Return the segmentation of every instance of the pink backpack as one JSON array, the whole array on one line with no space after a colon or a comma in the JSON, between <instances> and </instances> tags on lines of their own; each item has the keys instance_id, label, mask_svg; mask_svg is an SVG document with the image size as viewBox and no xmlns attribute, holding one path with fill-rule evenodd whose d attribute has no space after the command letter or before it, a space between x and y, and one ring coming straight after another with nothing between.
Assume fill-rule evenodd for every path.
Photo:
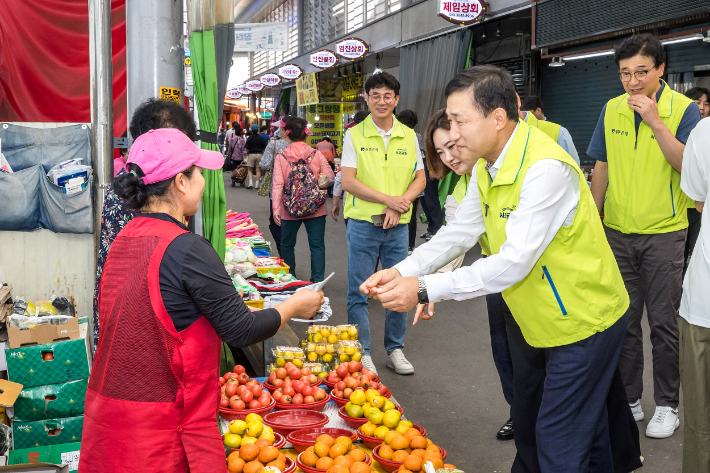
<instances>
[{"instance_id":1,"label":"pink backpack","mask_svg":"<svg viewBox=\"0 0 710 473\"><path fill-rule=\"evenodd\" d=\"M318 183L310 167L312 160L316 152L315 150L306 161L299 159L295 164L290 162L291 168L289 172L285 186L283 201L284 206L292 218L303 218L315 214L321 206L325 203L327 196L327 190L323 190L319 188Z\"/></svg>"}]
</instances>

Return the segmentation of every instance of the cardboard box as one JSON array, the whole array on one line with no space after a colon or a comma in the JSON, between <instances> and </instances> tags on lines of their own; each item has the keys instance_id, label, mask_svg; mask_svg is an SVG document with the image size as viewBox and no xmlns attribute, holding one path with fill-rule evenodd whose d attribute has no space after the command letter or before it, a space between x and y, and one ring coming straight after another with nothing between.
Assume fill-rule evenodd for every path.
<instances>
[{"instance_id":1,"label":"cardboard box","mask_svg":"<svg viewBox=\"0 0 710 473\"><path fill-rule=\"evenodd\" d=\"M4 466L0 467L0 472L5 473L69 473L68 465L59 465L48 463L38 463L34 464L27 464Z\"/></svg>"},{"instance_id":2,"label":"cardboard box","mask_svg":"<svg viewBox=\"0 0 710 473\"><path fill-rule=\"evenodd\" d=\"M14 404L14 412L15 420L22 421L32 421L55 418L74 417L84 414L85 397L88 386L88 378L69 382L23 388Z\"/></svg>"},{"instance_id":3,"label":"cardboard box","mask_svg":"<svg viewBox=\"0 0 710 473\"><path fill-rule=\"evenodd\" d=\"M80 339L80 332L78 318L74 318L66 319L66 323L58 325L54 325L47 323L38 325L31 329L23 330L17 327L7 327L9 344L11 349L34 345L44 345L56 342Z\"/></svg>"},{"instance_id":4,"label":"cardboard box","mask_svg":"<svg viewBox=\"0 0 710 473\"><path fill-rule=\"evenodd\" d=\"M78 465L81 442L72 443L14 450L9 452L8 464L11 465L23 464L48 463L60 465L67 465L69 473L78 471Z\"/></svg>"},{"instance_id":5,"label":"cardboard box","mask_svg":"<svg viewBox=\"0 0 710 473\"><path fill-rule=\"evenodd\" d=\"M78 339L42 345L37 345L5 350L8 369L8 380L20 383L25 387L29 387L60 383L89 377L89 368L85 340ZM49 360L46 355L52 353L54 359Z\"/></svg>"},{"instance_id":6,"label":"cardboard box","mask_svg":"<svg viewBox=\"0 0 710 473\"><path fill-rule=\"evenodd\" d=\"M82 438L83 425L84 415L75 417L55 419L49 419L30 422L13 421L12 425L14 449L21 449L80 442Z\"/></svg>"}]
</instances>

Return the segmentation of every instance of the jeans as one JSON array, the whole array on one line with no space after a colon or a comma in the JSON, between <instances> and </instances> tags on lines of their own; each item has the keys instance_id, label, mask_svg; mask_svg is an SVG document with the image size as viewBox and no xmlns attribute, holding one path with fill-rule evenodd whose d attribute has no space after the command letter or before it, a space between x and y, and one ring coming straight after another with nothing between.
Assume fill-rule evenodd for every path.
<instances>
[{"instance_id":1,"label":"jeans","mask_svg":"<svg viewBox=\"0 0 710 473\"><path fill-rule=\"evenodd\" d=\"M513 367L506 329L506 323L503 308L503 298L501 293L495 293L486 295L487 308L491 341L491 346L494 363L500 378L502 388L505 400L510 405L510 417L512 417L512 410L514 395Z\"/></svg>"},{"instance_id":2,"label":"jeans","mask_svg":"<svg viewBox=\"0 0 710 473\"><path fill-rule=\"evenodd\" d=\"M281 219L281 226L282 233L281 240L281 254L285 263L289 265L291 274L296 275L295 247L298 231L302 223L306 228L311 256L311 282L318 282L323 281L325 270L325 244L324 239L326 216L321 216L312 218L292 220Z\"/></svg>"},{"instance_id":3,"label":"jeans","mask_svg":"<svg viewBox=\"0 0 710 473\"><path fill-rule=\"evenodd\" d=\"M348 317L348 323L359 325L359 340L363 346L366 355L370 355L370 333L368 305L368 296L359 292L359 287L366 279L372 275L379 256L383 269L391 268L406 258L408 249L408 224L400 224L396 227L386 230L375 227L372 223L365 221L350 219L347 226L346 235L348 247L348 293L347 297ZM407 326L407 313L386 310L384 341L385 349L389 355L394 349L403 349Z\"/></svg>"}]
</instances>

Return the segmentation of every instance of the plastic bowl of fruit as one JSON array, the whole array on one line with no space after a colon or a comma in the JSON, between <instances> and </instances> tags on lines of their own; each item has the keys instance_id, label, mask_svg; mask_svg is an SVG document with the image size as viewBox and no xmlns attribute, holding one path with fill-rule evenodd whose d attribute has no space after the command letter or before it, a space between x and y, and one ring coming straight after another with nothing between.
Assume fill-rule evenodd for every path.
<instances>
[{"instance_id":1,"label":"plastic bowl of fruit","mask_svg":"<svg viewBox=\"0 0 710 473\"><path fill-rule=\"evenodd\" d=\"M344 420L347 425L356 430L360 428L360 426L368 422L369 419L366 417L358 418L349 416L346 411L346 407L343 405L338 412L339 416ZM399 406L395 405L395 408L401 413L403 413L403 409Z\"/></svg>"},{"instance_id":2,"label":"plastic bowl of fruit","mask_svg":"<svg viewBox=\"0 0 710 473\"><path fill-rule=\"evenodd\" d=\"M403 462L397 462L390 460L385 459L379 456L379 451L382 446L378 445L373 449L372 453L373 457L382 467L386 472L391 473L399 469L403 464ZM442 455L442 461L446 459L447 453L445 449L441 447L438 447Z\"/></svg>"},{"instance_id":3,"label":"plastic bowl of fruit","mask_svg":"<svg viewBox=\"0 0 710 473\"><path fill-rule=\"evenodd\" d=\"M359 427L357 431L357 436L361 439L366 446L372 449L379 445L383 443L384 439L378 437L365 435ZM413 424L412 427L419 430L422 436L426 436L426 429L418 424Z\"/></svg>"},{"instance_id":4,"label":"plastic bowl of fruit","mask_svg":"<svg viewBox=\"0 0 710 473\"><path fill-rule=\"evenodd\" d=\"M329 420L328 416L320 412L302 409L294 410L288 410L278 411L266 414L263 418L263 423L273 429L275 433L278 433L286 437L292 432L297 430L321 427L325 426Z\"/></svg>"},{"instance_id":5,"label":"plastic bowl of fruit","mask_svg":"<svg viewBox=\"0 0 710 473\"><path fill-rule=\"evenodd\" d=\"M268 405L257 408L251 409L235 409L219 407L219 416L226 420L245 420L247 415L253 413L261 415L265 413L270 412L276 405L276 401L272 398L270 398L270 402Z\"/></svg>"},{"instance_id":6,"label":"plastic bowl of fruit","mask_svg":"<svg viewBox=\"0 0 710 473\"><path fill-rule=\"evenodd\" d=\"M301 452L298 456L296 462L298 467L302 470L307 473L325 473L328 471L324 469L320 469L313 467L307 465L301 461L301 457L306 452ZM368 465L372 465L372 457L366 453L366 457L364 462Z\"/></svg>"},{"instance_id":7,"label":"plastic bowl of fruit","mask_svg":"<svg viewBox=\"0 0 710 473\"><path fill-rule=\"evenodd\" d=\"M310 446L314 446L319 436L324 435L329 435L334 438L337 438L342 436L349 437L353 443L357 440L357 435L349 430L336 428L327 428L323 427L321 428L304 429L295 431L288 435L287 439L299 453L303 452Z\"/></svg>"},{"instance_id":8,"label":"plastic bowl of fruit","mask_svg":"<svg viewBox=\"0 0 710 473\"><path fill-rule=\"evenodd\" d=\"M275 407L276 411L290 410L294 410L298 409L303 410L323 411L326 404L330 401L331 397L329 394L326 394L324 399L310 403L306 403L304 402L300 404L284 403L276 402Z\"/></svg>"},{"instance_id":9,"label":"plastic bowl of fruit","mask_svg":"<svg viewBox=\"0 0 710 473\"><path fill-rule=\"evenodd\" d=\"M272 392L276 391L277 389L285 387L285 385L276 386L274 385L267 379L263 384L263 386L267 389ZM317 387L321 385L323 381L321 378L317 378L317 381L309 386L313 387Z\"/></svg>"},{"instance_id":10,"label":"plastic bowl of fruit","mask_svg":"<svg viewBox=\"0 0 710 473\"><path fill-rule=\"evenodd\" d=\"M278 433L274 432L274 441L272 445L273 446L278 449L279 449L283 448L286 443L286 437ZM231 449L232 452L237 451L238 453L239 449Z\"/></svg>"}]
</instances>

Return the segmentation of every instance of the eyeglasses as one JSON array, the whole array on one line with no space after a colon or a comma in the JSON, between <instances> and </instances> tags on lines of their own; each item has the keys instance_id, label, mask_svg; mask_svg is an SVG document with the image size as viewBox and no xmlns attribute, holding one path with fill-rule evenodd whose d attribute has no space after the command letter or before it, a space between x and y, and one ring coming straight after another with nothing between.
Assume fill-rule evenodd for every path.
<instances>
[{"instance_id":1,"label":"eyeglasses","mask_svg":"<svg viewBox=\"0 0 710 473\"><path fill-rule=\"evenodd\" d=\"M628 82L631 80L632 76L636 78L636 80L641 81L645 80L649 71L637 71L633 73L627 72L620 72L619 75L621 79L622 82ZM656 67L652 68L653 69Z\"/></svg>"},{"instance_id":2,"label":"eyeglasses","mask_svg":"<svg viewBox=\"0 0 710 473\"><path fill-rule=\"evenodd\" d=\"M385 104L389 104L393 102L395 97L396 96L388 94L383 96L382 96L375 94L376 95L369 94L368 96L373 103L378 103L381 101Z\"/></svg>"}]
</instances>

